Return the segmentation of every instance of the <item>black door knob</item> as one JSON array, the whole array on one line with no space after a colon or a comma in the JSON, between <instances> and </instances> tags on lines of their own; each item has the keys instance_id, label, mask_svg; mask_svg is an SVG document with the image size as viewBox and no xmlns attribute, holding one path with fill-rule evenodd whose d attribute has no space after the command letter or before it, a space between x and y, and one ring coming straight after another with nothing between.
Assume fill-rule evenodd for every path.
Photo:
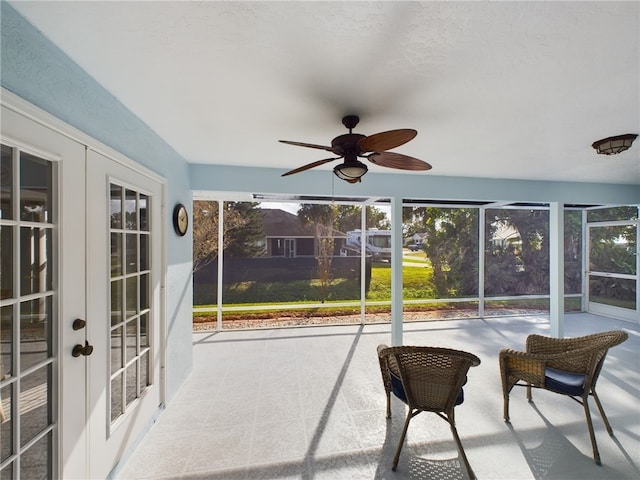
<instances>
[{"instance_id":1,"label":"black door knob","mask_svg":"<svg viewBox=\"0 0 640 480\"><path fill-rule=\"evenodd\" d=\"M72 352L72 356L75 357L84 356L88 356L92 354L93 352L93 346L88 343L88 341L85 341L85 345L77 344L73 347Z\"/></svg>"},{"instance_id":2,"label":"black door knob","mask_svg":"<svg viewBox=\"0 0 640 480\"><path fill-rule=\"evenodd\" d=\"M86 321L78 318L79 319L75 319L72 325L73 330L79 330L85 327L86 325Z\"/></svg>"}]
</instances>

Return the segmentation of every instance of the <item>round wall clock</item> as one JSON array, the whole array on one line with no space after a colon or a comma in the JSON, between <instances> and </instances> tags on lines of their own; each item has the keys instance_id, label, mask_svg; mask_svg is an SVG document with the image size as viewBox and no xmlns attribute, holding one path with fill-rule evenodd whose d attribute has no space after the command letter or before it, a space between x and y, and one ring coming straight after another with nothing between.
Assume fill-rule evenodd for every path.
<instances>
[{"instance_id":1,"label":"round wall clock","mask_svg":"<svg viewBox=\"0 0 640 480\"><path fill-rule=\"evenodd\" d=\"M179 204L175 206L173 215L174 227L177 234L181 236L185 235L188 229L189 222L188 213L186 208L183 204Z\"/></svg>"}]
</instances>

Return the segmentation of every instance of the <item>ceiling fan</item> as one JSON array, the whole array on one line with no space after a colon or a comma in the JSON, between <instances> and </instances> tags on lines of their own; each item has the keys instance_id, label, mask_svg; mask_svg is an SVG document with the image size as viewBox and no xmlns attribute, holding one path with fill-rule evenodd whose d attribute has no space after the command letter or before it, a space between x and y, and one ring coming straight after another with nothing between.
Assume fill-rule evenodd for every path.
<instances>
[{"instance_id":1,"label":"ceiling fan","mask_svg":"<svg viewBox=\"0 0 640 480\"><path fill-rule=\"evenodd\" d=\"M313 168L338 159L344 158L344 162L333 168L336 176L350 183L357 183L368 170L366 165L358 160L358 157L365 158L375 165L404 170L428 170L432 168L428 163L410 156L388 151L404 144L411 140L417 135L417 131L412 129L400 129L382 132L368 136L351 132L359 122L359 116L349 115L343 118L342 123L350 131L333 139L330 147L326 146L283 140L279 141L283 143L328 151L338 156L315 161L287 172L281 176L287 176Z\"/></svg>"}]
</instances>

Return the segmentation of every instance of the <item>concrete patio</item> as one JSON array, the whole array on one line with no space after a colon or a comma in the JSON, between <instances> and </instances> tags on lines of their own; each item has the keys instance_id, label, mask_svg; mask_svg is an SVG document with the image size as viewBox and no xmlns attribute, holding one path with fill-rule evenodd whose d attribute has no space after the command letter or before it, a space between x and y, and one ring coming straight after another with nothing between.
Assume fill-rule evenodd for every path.
<instances>
[{"instance_id":1,"label":"concrete patio","mask_svg":"<svg viewBox=\"0 0 640 480\"><path fill-rule=\"evenodd\" d=\"M338 326L194 333L194 369L182 388L114 478L126 479L434 479L467 478L446 421L425 412L412 420L396 473L391 471L391 463L406 413L403 403L392 399L392 420L385 419L385 398L376 353L376 345L390 342L390 324ZM503 422L498 353L504 346L523 350L525 337L531 333L549 334L548 317L519 317L406 323L404 344L443 346L470 351L482 358L481 366L470 369L464 403L456 408L456 424L471 465L479 479L640 479L640 330L636 324L587 314L568 314L565 318L566 337L622 328L629 333L629 340L609 352L597 389L616 436L610 438L593 403L592 415L603 466L594 464L583 408L570 399L544 391L533 391L534 403L527 403L524 389L515 389L511 396L511 425Z\"/></svg>"}]
</instances>

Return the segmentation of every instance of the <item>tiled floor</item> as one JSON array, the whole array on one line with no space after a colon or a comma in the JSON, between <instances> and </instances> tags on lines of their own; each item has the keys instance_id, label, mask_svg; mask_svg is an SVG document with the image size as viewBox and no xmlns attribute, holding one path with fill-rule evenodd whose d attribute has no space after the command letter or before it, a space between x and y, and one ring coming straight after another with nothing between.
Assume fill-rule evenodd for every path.
<instances>
[{"instance_id":1,"label":"tiled floor","mask_svg":"<svg viewBox=\"0 0 640 480\"><path fill-rule=\"evenodd\" d=\"M377 344L391 342L388 325L318 327L194 334L194 368L190 377L115 478L127 479L351 479L453 479L466 477L447 423L434 415L422 414L412 420L396 473L390 467L404 419L404 405L393 399L391 420L385 419L385 400L376 353ZM526 402L524 388L512 392L510 425L502 421L502 399L497 354L502 347L522 348L527 333L549 333L547 317L523 317L407 323L403 343L444 346L471 351L483 360L480 366L470 370L464 403L456 409L456 424L472 468L480 479L640 479L640 330L636 324L585 314L572 314L565 317L567 337L613 329L625 329L630 339L609 352L597 389L616 436L610 438L593 403L592 414L603 465L594 464L582 407L568 398L541 391L534 391L534 404Z\"/></svg>"}]
</instances>

